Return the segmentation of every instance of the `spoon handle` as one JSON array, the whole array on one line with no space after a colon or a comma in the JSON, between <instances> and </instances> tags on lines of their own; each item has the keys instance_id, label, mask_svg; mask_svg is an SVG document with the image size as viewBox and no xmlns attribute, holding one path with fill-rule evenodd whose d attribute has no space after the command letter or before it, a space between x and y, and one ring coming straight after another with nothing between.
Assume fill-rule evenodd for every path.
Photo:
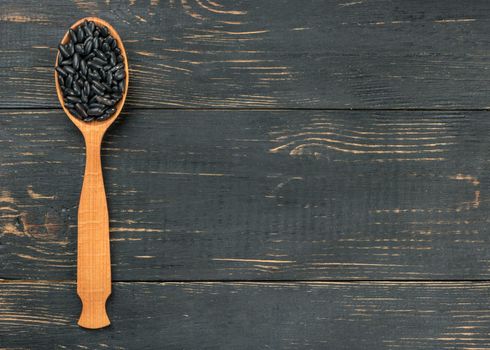
<instances>
[{"instance_id":1,"label":"spoon handle","mask_svg":"<svg viewBox=\"0 0 490 350\"><path fill-rule=\"evenodd\" d=\"M78 323L81 327L94 329L108 326L110 322L105 309L106 300L111 293L111 276L109 230L109 220L107 204L104 186L100 154L103 132L95 128L88 128L84 134L86 149L86 165L78 213L78 249L77 272L77 292L82 302L82 312Z\"/></svg>"}]
</instances>

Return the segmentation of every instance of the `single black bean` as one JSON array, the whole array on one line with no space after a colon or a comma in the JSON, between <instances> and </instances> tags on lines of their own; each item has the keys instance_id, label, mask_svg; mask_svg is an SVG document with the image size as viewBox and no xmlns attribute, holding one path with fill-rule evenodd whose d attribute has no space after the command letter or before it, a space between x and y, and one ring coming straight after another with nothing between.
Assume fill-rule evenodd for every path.
<instances>
[{"instance_id":1,"label":"single black bean","mask_svg":"<svg viewBox=\"0 0 490 350\"><path fill-rule=\"evenodd\" d=\"M76 103L80 103L81 101L81 99L79 97L75 96L67 96L66 99L70 102Z\"/></svg>"},{"instance_id":2,"label":"single black bean","mask_svg":"<svg viewBox=\"0 0 490 350\"><path fill-rule=\"evenodd\" d=\"M116 60L118 63L122 63L124 60L123 56L122 55L118 55L116 59Z\"/></svg>"},{"instance_id":3,"label":"single black bean","mask_svg":"<svg viewBox=\"0 0 490 350\"><path fill-rule=\"evenodd\" d=\"M104 80L106 76L106 71L105 73L104 69L99 69L98 71L102 81L103 80Z\"/></svg>"},{"instance_id":4,"label":"single black bean","mask_svg":"<svg viewBox=\"0 0 490 350\"><path fill-rule=\"evenodd\" d=\"M85 122L90 122L95 120L96 119L92 117L88 117L82 120Z\"/></svg>"},{"instance_id":5,"label":"single black bean","mask_svg":"<svg viewBox=\"0 0 490 350\"><path fill-rule=\"evenodd\" d=\"M83 42L85 38L85 34L82 28L82 26L79 26L77 29L77 40L79 43L83 43Z\"/></svg>"},{"instance_id":6,"label":"single black bean","mask_svg":"<svg viewBox=\"0 0 490 350\"><path fill-rule=\"evenodd\" d=\"M63 61L62 62L61 64L62 66L69 65L71 66L73 64L73 60L71 59L67 59Z\"/></svg>"},{"instance_id":7,"label":"single black bean","mask_svg":"<svg viewBox=\"0 0 490 350\"><path fill-rule=\"evenodd\" d=\"M74 30L70 29L69 28L69 33L71 40L72 43L76 44L78 39L77 40L77 36Z\"/></svg>"},{"instance_id":8,"label":"single black bean","mask_svg":"<svg viewBox=\"0 0 490 350\"><path fill-rule=\"evenodd\" d=\"M109 72L107 72L105 78L105 80L108 85L112 85L113 79L113 77L111 73Z\"/></svg>"},{"instance_id":9,"label":"single black bean","mask_svg":"<svg viewBox=\"0 0 490 350\"><path fill-rule=\"evenodd\" d=\"M92 102L94 103L89 103L88 108L96 108L105 109L108 107L104 105L96 102Z\"/></svg>"},{"instance_id":10,"label":"single black bean","mask_svg":"<svg viewBox=\"0 0 490 350\"><path fill-rule=\"evenodd\" d=\"M93 87L97 87L98 89L103 91L105 90L105 86L103 85L99 82L98 81L94 81L92 84Z\"/></svg>"},{"instance_id":11,"label":"single black bean","mask_svg":"<svg viewBox=\"0 0 490 350\"><path fill-rule=\"evenodd\" d=\"M58 67L55 68L56 70L59 74L60 75L63 77L66 77L68 74L64 69L58 66Z\"/></svg>"},{"instance_id":12,"label":"single black bean","mask_svg":"<svg viewBox=\"0 0 490 350\"><path fill-rule=\"evenodd\" d=\"M65 107L69 108L73 108L76 106L72 103L68 102L69 103L65 103Z\"/></svg>"},{"instance_id":13,"label":"single black bean","mask_svg":"<svg viewBox=\"0 0 490 350\"><path fill-rule=\"evenodd\" d=\"M64 87L65 86L65 82L63 77L60 75L58 75L58 82L61 87Z\"/></svg>"},{"instance_id":14,"label":"single black bean","mask_svg":"<svg viewBox=\"0 0 490 350\"><path fill-rule=\"evenodd\" d=\"M71 108L69 108L70 113L78 119L82 119L81 117L76 110L77 109Z\"/></svg>"},{"instance_id":15,"label":"single black bean","mask_svg":"<svg viewBox=\"0 0 490 350\"><path fill-rule=\"evenodd\" d=\"M87 55L91 53L93 48L93 42L92 40L88 40L84 45L84 54Z\"/></svg>"},{"instance_id":16,"label":"single black bean","mask_svg":"<svg viewBox=\"0 0 490 350\"><path fill-rule=\"evenodd\" d=\"M122 69L119 70L114 73L114 79L119 81L120 80L124 79L125 77L125 71Z\"/></svg>"},{"instance_id":17,"label":"single black bean","mask_svg":"<svg viewBox=\"0 0 490 350\"><path fill-rule=\"evenodd\" d=\"M95 37L99 37L100 35L100 34L99 30L95 29L97 30L94 30L93 36Z\"/></svg>"},{"instance_id":18,"label":"single black bean","mask_svg":"<svg viewBox=\"0 0 490 350\"><path fill-rule=\"evenodd\" d=\"M84 75L86 76L87 74L87 66L86 61L82 59L80 62L80 72Z\"/></svg>"},{"instance_id":19,"label":"single black bean","mask_svg":"<svg viewBox=\"0 0 490 350\"><path fill-rule=\"evenodd\" d=\"M119 101L122 97L122 94L116 93L112 94L111 97L115 100Z\"/></svg>"},{"instance_id":20,"label":"single black bean","mask_svg":"<svg viewBox=\"0 0 490 350\"><path fill-rule=\"evenodd\" d=\"M117 49L114 49L114 51L116 55L120 55L121 54L121 50L119 48L115 48Z\"/></svg>"},{"instance_id":21,"label":"single black bean","mask_svg":"<svg viewBox=\"0 0 490 350\"><path fill-rule=\"evenodd\" d=\"M76 93L70 88L65 88L65 96L69 96L68 95L72 96L76 96Z\"/></svg>"},{"instance_id":22,"label":"single black bean","mask_svg":"<svg viewBox=\"0 0 490 350\"><path fill-rule=\"evenodd\" d=\"M95 57L95 55L93 52L91 53L84 58L87 60L87 62L94 57Z\"/></svg>"},{"instance_id":23,"label":"single black bean","mask_svg":"<svg viewBox=\"0 0 490 350\"><path fill-rule=\"evenodd\" d=\"M112 50L113 50L117 47L117 43L114 39L110 45Z\"/></svg>"},{"instance_id":24,"label":"single black bean","mask_svg":"<svg viewBox=\"0 0 490 350\"><path fill-rule=\"evenodd\" d=\"M75 92L77 96L80 96L81 94L81 89L77 82L74 82L72 87L74 92Z\"/></svg>"},{"instance_id":25,"label":"single black bean","mask_svg":"<svg viewBox=\"0 0 490 350\"><path fill-rule=\"evenodd\" d=\"M68 58L70 57L70 53L67 48L67 47L61 44L58 46L60 53L61 53L63 57Z\"/></svg>"},{"instance_id":26,"label":"single black bean","mask_svg":"<svg viewBox=\"0 0 490 350\"><path fill-rule=\"evenodd\" d=\"M73 68L77 70L79 70L80 64L80 55L77 53L76 52L73 56Z\"/></svg>"},{"instance_id":27,"label":"single black bean","mask_svg":"<svg viewBox=\"0 0 490 350\"><path fill-rule=\"evenodd\" d=\"M92 62L97 63L103 66L107 64L107 62L105 58L105 55L103 59L99 57L97 57L93 58Z\"/></svg>"},{"instance_id":28,"label":"single black bean","mask_svg":"<svg viewBox=\"0 0 490 350\"><path fill-rule=\"evenodd\" d=\"M69 74L75 75L74 74L76 73L75 69L71 66L65 66L63 69Z\"/></svg>"},{"instance_id":29,"label":"single black bean","mask_svg":"<svg viewBox=\"0 0 490 350\"><path fill-rule=\"evenodd\" d=\"M104 38L108 36L109 32L108 28L105 26L101 26L99 30L102 37L104 37Z\"/></svg>"},{"instance_id":30,"label":"single black bean","mask_svg":"<svg viewBox=\"0 0 490 350\"><path fill-rule=\"evenodd\" d=\"M88 66L95 69L103 69L103 66L98 63L94 62L93 61L93 60L88 62Z\"/></svg>"},{"instance_id":31,"label":"single black bean","mask_svg":"<svg viewBox=\"0 0 490 350\"><path fill-rule=\"evenodd\" d=\"M106 52L109 52L111 49L110 45L106 43L102 44L102 50Z\"/></svg>"},{"instance_id":32,"label":"single black bean","mask_svg":"<svg viewBox=\"0 0 490 350\"><path fill-rule=\"evenodd\" d=\"M95 37L93 39L93 45L94 49L99 49L100 45L100 43L99 38Z\"/></svg>"},{"instance_id":33,"label":"single black bean","mask_svg":"<svg viewBox=\"0 0 490 350\"><path fill-rule=\"evenodd\" d=\"M99 59L105 60L106 58L106 57L103 52L98 49L94 49L94 51L93 51L96 57L101 58Z\"/></svg>"},{"instance_id":34,"label":"single black bean","mask_svg":"<svg viewBox=\"0 0 490 350\"><path fill-rule=\"evenodd\" d=\"M84 53L84 49L83 44L78 44L76 45L75 46L75 52L80 53L78 54L82 54Z\"/></svg>"},{"instance_id":35,"label":"single black bean","mask_svg":"<svg viewBox=\"0 0 490 350\"><path fill-rule=\"evenodd\" d=\"M82 103L78 103L74 105L79 115L85 118L88 116L85 108Z\"/></svg>"},{"instance_id":36,"label":"single black bean","mask_svg":"<svg viewBox=\"0 0 490 350\"><path fill-rule=\"evenodd\" d=\"M89 21L87 24L87 25L92 33L93 31L94 33L95 27L95 23L93 21Z\"/></svg>"},{"instance_id":37,"label":"single black bean","mask_svg":"<svg viewBox=\"0 0 490 350\"><path fill-rule=\"evenodd\" d=\"M92 85L91 91L92 90L95 94L99 95L103 95L104 93L105 92L101 90L95 86ZM93 81L92 84L96 82L97 81Z\"/></svg>"},{"instance_id":38,"label":"single black bean","mask_svg":"<svg viewBox=\"0 0 490 350\"><path fill-rule=\"evenodd\" d=\"M90 116L99 116L104 113L104 110L101 108L90 108L87 110L87 114Z\"/></svg>"},{"instance_id":39,"label":"single black bean","mask_svg":"<svg viewBox=\"0 0 490 350\"><path fill-rule=\"evenodd\" d=\"M112 67L110 71L114 73L115 72L118 70L123 69L121 68L125 68L124 67L123 63L118 63L118 64L113 67Z\"/></svg>"},{"instance_id":40,"label":"single black bean","mask_svg":"<svg viewBox=\"0 0 490 350\"><path fill-rule=\"evenodd\" d=\"M108 106L112 106L114 105L113 101L112 101L109 99L101 96L97 96L97 101L102 104Z\"/></svg>"},{"instance_id":41,"label":"single black bean","mask_svg":"<svg viewBox=\"0 0 490 350\"><path fill-rule=\"evenodd\" d=\"M74 44L73 42L69 42L66 46L66 48L68 51L71 57L73 55L75 51L74 50Z\"/></svg>"},{"instance_id":42,"label":"single black bean","mask_svg":"<svg viewBox=\"0 0 490 350\"><path fill-rule=\"evenodd\" d=\"M110 52L109 55L109 61L111 65L115 66L117 62L116 61L116 56L114 52Z\"/></svg>"},{"instance_id":43,"label":"single black bean","mask_svg":"<svg viewBox=\"0 0 490 350\"><path fill-rule=\"evenodd\" d=\"M93 34L93 30L91 30L91 29L88 25L88 23L85 23L83 30L85 31L86 36L92 36Z\"/></svg>"},{"instance_id":44,"label":"single black bean","mask_svg":"<svg viewBox=\"0 0 490 350\"><path fill-rule=\"evenodd\" d=\"M124 93L125 89L125 84L124 80L121 80L118 84L119 89L121 93Z\"/></svg>"},{"instance_id":45,"label":"single black bean","mask_svg":"<svg viewBox=\"0 0 490 350\"><path fill-rule=\"evenodd\" d=\"M71 88L73 83L73 77L72 75L68 75L67 79L66 77L65 86L67 88Z\"/></svg>"},{"instance_id":46,"label":"single black bean","mask_svg":"<svg viewBox=\"0 0 490 350\"><path fill-rule=\"evenodd\" d=\"M85 81L83 86L83 90L84 92L87 96L90 95L90 84L86 81Z\"/></svg>"}]
</instances>

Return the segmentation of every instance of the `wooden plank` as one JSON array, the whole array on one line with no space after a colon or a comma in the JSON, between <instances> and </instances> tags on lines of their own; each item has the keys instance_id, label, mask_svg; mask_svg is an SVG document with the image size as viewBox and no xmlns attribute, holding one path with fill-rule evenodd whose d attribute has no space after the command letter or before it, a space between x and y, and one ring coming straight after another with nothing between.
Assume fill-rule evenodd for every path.
<instances>
[{"instance_id":1,"label":"wooden plank","mask_svg":"<svg viewBox=\"0 0 490 350\"><path fill-rule=\"evenodd\" d=\"M396 108L488 108L490 70L487 63L490 8L485 0L471 1L471 6L461 1L418 1L386 0L364 1L285 0L280 2L256 0L103 1L57 0L42 3L25 0L3 0L0 5L0 77L3 85L0 91L0 107L24 107L57 106L52 79L56 46L68 26L81 17L91 15L100 16L114 24L125 40L131 65L131 86L128 107L226 107Z\"/></svg>"},{"instance_id":2,"label":"wooden plank","mask_svg":"<svg viewBox=\"0 0 490 350\"><path fill-rule=\"evenodd\" d=\"M103 162L111 219L113 278L120 281L130 280L317 279L490 279L489 222L489 142L490 120L485 112L430 112L224 111L134 110L124 114L107 136L103 145ZM82 137L60 110L21 111L3 111L0 116L0 278L75 280L76 215L84 163Z\"/></svg>"},{"instance_id":3,"label":"wooden plank","mask_svg":"<svg viewBox=\"0 0 490 350\"><path fill-rule=\"evenodd\" d=\"M373 283L116 283L108 307L112 322L111 326L103 331L88 331L77 327L76 322L80 307L73 284L52 282L13 282L0 284L0 336L2 349L31 349L34 343L37 349L153 349L159 347L170 349L361 349L369 350L388 349L490 349L489 283Z\"/></svg>"}]
</instances>

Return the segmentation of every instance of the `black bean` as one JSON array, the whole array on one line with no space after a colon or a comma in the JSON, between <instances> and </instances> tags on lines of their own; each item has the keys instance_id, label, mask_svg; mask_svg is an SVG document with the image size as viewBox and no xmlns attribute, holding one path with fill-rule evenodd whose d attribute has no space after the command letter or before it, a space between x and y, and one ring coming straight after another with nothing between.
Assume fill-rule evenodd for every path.
<instances>
[{"instance_id":1,"label":"black bean","mask_svg":"<svg viewBox=\"0 0 490 350\"><path fill-rule=\"evenodd\" d=\"M94 103L89 103L88 107L91 108L99 108L104 109L108 107L103 104L98 103L96 102L92 102Z\"/></svg>"},{"instance_id":2,"label":"black bean","mask_svg":"<svg viewBox=\"0 0 490 350\"><path fill-rule=\"evenodd\" d=\"M65 81L65 87L67 88L71 88L73 83L73 77L72 75L68 75L68 76Z\"/></svg>"},{"instance_id":3,"label":"black bean","mask_svg":"<svg viewBox=\"0 0 490 350\"><path fill-rule=\"evenodd\" d=\"M94 51L93 51L96 57L97 57L101 59L105 60L106 57L104 53L98 49L94 49Z\"/></svg>"},{"instance_id":4,"label":"black bean","mask_svg":"<svg viewBox=\"0 0 490 350\"><path fill-rule=\"evenodd\" d=\"M106 64L103 68L104 71L108 71L113 68L113 66L109 64L107 66Z\"/></svg>"},{"instance_id":5,"label":"black bean","mask_svg":"<svg viewBox=\"0 0 490 350\"><path fill-rule=\"evenodd\" d=\"M122 55L118 55L116 60L118 63L122 63L124 60L123 56Z\"/></svg>"},{"instance_id":6,"label":"black bean","mask_svg":"<svg viewBox=\"0 0 490 350\"><path fill-rule=\"evenodd\" d=\"M61 44L58 47L63 57L68 58L71 56L69 51L68 51L67 47Z\"/></svg>"},{"instance_id":7,"label":"black bean","mask_svg":"<svg viewBox=\"0 0 490 350\"><path fill-rule=\"evenodd\" d=\"M74 116L79 119L83 119L81 117L76 110L77 109L71 108L69 108L70 113Z\"/></svg>"},{"instance_id":8,"label":"black bean","mask_svg":"<svg viewBox=\"0 0 490 350\"><path fill-rule=\"evenodd\" d=\"M114 79L119 81L120 80L124 79L125 77L125 71L122 69L119 70L114 73Z\"/></svg>"},{"instance_id":9,"label":"black bean","mask_svg":"<svg viewBox=\"0 0 490 350\"><path fill-rule=\"evenodd\" d=\"M75 51L74 50L74 43L70 42L66 45L66 49L68 50L70 56L72 56L73 55Z\"/></svg>"},{"instance_id":10,"label":"black bean","mask_svg":"<svg viewBox=\"0 0 490 350\"><path fill-rule=\"evenodd\" d=\"M90 116L99 116L104 113L104 110L101 108L90 108L87 110L87 114Z\"/></svg>"},{"instance_id":11,"label":"black bean","mask_svg":"<svg viewBox=\"0 0 490 350\"><path fill-rule=\"evenodd\" d=\"M115 93L111 95L113 99L118 101L122 98L122 94L116 93Z\"/></svg>"},{"instance_id":12,"label":"black bean","mask_svg":"<svg viewBox=\"0 0 490 350\"><path fill-rule=\"evenodd\" d=\"M64 87L65 83L64 78L60 75L58 75L58 82L61 87Z\"/></svg>"},{"instance_id":13,"label":"black bean","mask_svg":"<svg viewBox=\"0 0 490 350\"><path fill-rule=\"evenodd\" d=\"M104 55L104 59L102 59L98 57L93 58L92 62L97 63L103 66L107 64L107 62L105 58L105 57Z\"/></svg>"},{"instance_id":14,"label":"black bean","mask_svg":"<svg viewBox=\"0 0 490 350\"><path fill-rule=\"evenodd\" d=\"M76 44L78 39L77 40L77 36L74 30L70 29L69 28L69 33L71 40L72 43Z\"/></svg>"},{"instance_id":15,"label":"black bean","mask_svg":"<svg viewBox=\"0 0 490 350\"><path fill-rule=\"evenodd\" d=\"M93 39L93 45L94 49L99 49L100 45L100 41L99 38L95 37Z\"/></svg>"},{"instance_id":16,"label":"black bean","mask_svg":"<svg viewBox=\"0 0 490 350\"><path fill-rule=\"evenodd\" d=\"M115 66L116 64L116 56L114 52L110 52L109 55L109 61L111 65Z\"/></svg>"},{"instance_id":17,"label":"black bean","mask_svg":"<svg viewBox=\"0 0 490 350\"><path fill-rule=\"evenodd\" d=\"M76 103L80 103L81 101L82 100L78 97L74 96L67 96L66 99L71 102Z\"/></svg>"},{"instance_id":18,"label":"black bean","mask_svg":"<svg viewBox=\"0 0 490 350\"><path fill-rule=\"evenodd\" d=\"M81 99L84 104L87 104L88 102L88 95L85 94L83 90L82 89Z\"/></svg>"},{"instance_id":19,"label":"black bean","mask_svg":"<svg viewBox=\"0 0 490 350\"><path fill-rule=\"evenodd\" d=\"M85 107L80 103L76 103L75 106L76 110L81 117L86 118L88 116Z\"/></svg>"},{"instance_id":20,"label":"black bean","mask_svg":"<svg viewBox=\"0 0 490 350\"><path fill-rule=\"evenodd\" d=\"M121 80L118 84L119 89L121 93L124 93L125 89L125 84L124 80Z\"/></svg>"},{"instance_id":21,"label":"black bean","mask_svg":"<svg viewBox=\"0 0 490 350\"><path fill-rule=\"evenodd\" d=\"M73 56L73 68L76 70L78 70L80 66L80 55L77 53L76 52Z\"/></svg>"},{"instance_id":22,"label":"black bean","mask_svg":"<svg viewBox=\"0 0 490 350\"><path fill-rule=\"evenodd\" d=\"M103 85L106 91L107 90L108 92L112 91L111 86L106 83L107 82L101 81L101 83L100 81L101 85Z\"/></svg>"},{"instance_id":23,"label":"black bean","mask_svg":"<svg viewBox=\"0 0 490 350\"><path fill-rule=\"evenodd\" d=\"M107 43L103 43L105 44L102 44L102 49L103 51L108 52L112 49L110 47Z\"/></svg>"},{"instance_id":24,"label":"black bean","mask_svg":"<svg viewBox=\"0 0 490 350\"><path fill-rule=\"evenodd\" d=\"M109 99L101 96L97 96L97 101L102 104L108 106L112 106L114 105L113 101L112 101Z\"/></svg>"},{"instance_id":25,"label":"black bean","mask_svg":"<svg viewBox=\"0 0 490 350\"><path fill-rule=\"evenodd\" d=\"M87 66L86 61L82 59L80 62L80 72L84 75L86 76L87 74Z\"/></svg>"},{"instance_id":26,"label":"black bean","mask_svg":"<svg viewBox=\"0 0 490 350\"><path fill-rule=\"evenodd\" d=\"M109 72L107 72L105 78L105 80L108 85L112 85L113 79L113 77L111 73Z\"/></svg>"},{"instance_id":27,"label":"black bean","mask_svg":"<svg viewBox=\"0 0 490 350\"><path fill-rule=\"evenodd\" d=\"M81 94L81 89L79 85L77 85L79 84L75 82L72 87L74 92L75 92L77 96L80 96Z\"/></svg>"},{"instance_id":28,"label":"black bean","mask_svg":"<svg viewBox=\"0 0 490 350\"><path fill-rule=\"evenodd\" d=\"M99 82L98 81L94 81L92 84L93 87L97 87L98 89L103 91L105 90L105 86L103 85Z\"/></svg>"},{"instance_id":29,"label":"black bean","mask_svg":"<svg viewBox=\"0 0 490 350\"><path fill-rule=\"evenodd\" d=\"M78 44L76 45L75 46L75 52L80 53L78 54L82 54L84 53L84 49L83 44Z\"/></svg>"},{"instance_id":30,"label":"black bean","mask_svg":"<svg viewBox=\"0 0 490 350\"><path fill-rule=\"evenodd\" d=\"M93 52L91 53L84 58L87 60L87 62L94 57L95 57L95 55Z\"/></svg>"},{"instance_id":31,"label":"black bean","mask_svg":"<svg viewBox=\"0 0 490 350\"><path fill-rule=\"evenodd\" d=\"M68 95L72 96L76 96L76 93L70 88L65 88L65 95L68 96Z\"/></svg>"},{"instance_id":32,"label":"black bean","mask_svg":"<svg viewBox=\"0 0 490 350\"><path fill-rule=\"evenodd\" d=\"M92 33L93 31L94 33L95 27L95 23L93 21L89 21L87 24L87 25Z\"/></svg>"},{"instance_id":33,"label":"black bean","mask_svg":"<svg viewBox=\"0 0 490 350\"><path fill-rule=\"evenodd\" d=\"M93 36L95 37L99 37L100 35L100 34L99 30L94 30L94 32Z\"/></svg>"},{"instance_id":34,"label":"black bean","mask_svg":"<svg viewBox=\"0 0 490 350\"><path fill-rule=\"evenodd\" d=\"M115 72L118 70L122 69L125 66L121 63L118 63L118 64L114 66L109 70L114 73Z\"/></svg>"},{"instance_id":35,"label":"black bean","mask_svg":"<svg viewBox=\"0 0 490 350\"><path fill-rule=\"evenodd\" d=\"M69 65L71 66L73 64L73 60L71 59L67 59L63 61L62 62L61 64L62 66Z\"/></svg>"},{"instance_id":36,"label":"black bean","mask_svg":"<svg viewBox=\"0 0 490 350\"><path fill-rule=\"evenodd\" d=\"M104 37L104 38L108 36L109 32L108 28L105 26L101 26L99 30L102 37Z\"/></svg>"},{"instance_id":37,"label":"black bean","mask_svg":"<svg viewBox=\"0 0 490 350\"><path fill-rule=\"evenodd\" d=\"M115 48L114 51L114 52L116 55L120 55L121 54L121 50L119 48Z\"/></svg>"},{"instance_id":38,"label":"black bean","mask_svg":"<svg viewBox=\"0 0 490 350\"><path fill-rule=\"evenodd\" d=\"M95 94L99 95L103 95L104 93L105 92L101 90L95 86L92 86L92 90ZM92 83L96 82L97 81L93 81Z\"/></svg>"},{"instance_id":39,"label":"black bean","mask_svg":"<svg viewBox=\"0 0 490 350\"><path fill-rule=\"evenodd\" d=\"M66 103L65 102L65 107L68 108L73 108L76 106L72 103L68 103L70 102Z\"/></svg>"},{"instance_id":40,"label":"black bean","mask_svg":"<svg viewBox=\"0 0 490 350\"><path fill-rule=\"evenodd\" d=\"M84 92L87 96L90 95L90 84L86 81L85 81L83 86L83 90Z\"/></svg>"},{"instance_id":41,"label":"black bean","mask_svg":"<svg viewBox=\"0 0 490 350\"><path fill-rule=\"evenodd\" d=\"M58 73L63 77L66 77L68 75L64 69L58 66L58 67L55 68Z\"/></svg>"},{"instance_id":42,"label":"black bean","mask_svg":"<svg viewBox=\"0 0 490 350\"><path fill-rule=\"evenodd\" d=\"M80 25L77 29L76 33L77 35L77 40L80 44L81 43L84 41L85 35L85 34L81 26Z\"/></svg>"},{"instance_id":43,"label":"black bean","mask_svg":"<svg viewBox=\"0 0 490 350\"><path fill-rule=\"evenodd\" d=\"M65 66L63 69L69 74L75 75L74 74L76 73L75 69L71 66Z\"/></svg>"},{"instance_id":44,"label":"black bean","mask_svg":"<svg viewBox=\"0 0 490 350\"><path fill-rule=\"evenodd\" d=\"M87 55L91 53L93 48L93 42L92 40L88 40L84 45L84 54Z\"/></svg>"},{"instance_id":45,"label":"black bean","mask_svg":"<svg viewBox=\"0 0 490 350\"><path fill-rule=\"evenodd\" d=\"M92 36L93 34L93 30L91 30L91 29L88 25L88 23L85 23L83 30L85 31L86 36Z\"/></svg>"}]
</instances>

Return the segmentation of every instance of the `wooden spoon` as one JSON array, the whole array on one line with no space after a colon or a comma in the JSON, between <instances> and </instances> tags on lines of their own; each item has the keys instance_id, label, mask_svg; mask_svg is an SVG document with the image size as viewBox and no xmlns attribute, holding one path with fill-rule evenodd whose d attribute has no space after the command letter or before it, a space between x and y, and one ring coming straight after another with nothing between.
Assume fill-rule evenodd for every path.
<instances>
[{"instance_id":1,"label":"wooden spoon","mask_svg":"<svg viewBox=\"0 0 490 350\"><path fill-rule=\"evenodd\" d=\"M102 140L106 131L118 116L122 109L127 95L129 78L127 56L121 38L113 27L104 20L94 17L88 17L79 20L71 26L73 30L86 20L91 21L100 26L106 26L117 43L124 60L126 77L125 82L125 87L122 98L115 107L116 111L110 118L100 121L85 122L73 116L63 103L63 95L58 82L58 74L55 70L55 81L58 98L66 114L82 133L85 141L86 149L86 165L78 212L78 246L77 269L77 292L82 302L82 311L78 323L81 327L95 329L104 327L110 324L105 308L106 301L111 293L111 275L109 229L109 219L102 170L100 154ZM67 44L69 40L68 31L62 39L62 44Z\"/></svg>"}]
</instances>

